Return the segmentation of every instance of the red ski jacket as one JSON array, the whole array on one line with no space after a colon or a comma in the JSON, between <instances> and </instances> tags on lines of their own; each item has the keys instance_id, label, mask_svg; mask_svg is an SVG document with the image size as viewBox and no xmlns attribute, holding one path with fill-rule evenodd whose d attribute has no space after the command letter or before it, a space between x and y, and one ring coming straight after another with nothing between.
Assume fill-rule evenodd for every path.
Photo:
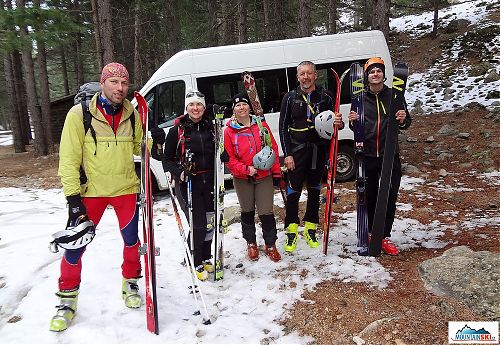
<instances>
[{"instance_id":1,"label":"red ski jacket","mask_svg":"<svg viewBox=\"0 0 500 345\"><path fill-rule=\"evenodd\" d=\"M227 126L224 132L224 147L229 156L229 161L226 165L234 177L240 179L247 179L249 172L249 166L253 166L253 156L262 149L262 145L259 128L255 120L255 116L252 116L252 122L250 127L244 127L238 124L234 118L227 122ZM270 134L272 143L272 148L276 156L275 162L270 170L258 170L254 176L258 180L270 175L277 178L281 178L281 173L279 161L279 151L275 140L267 123L263 120L262 125L267 128Z\"/></svg>"}]
</instances>

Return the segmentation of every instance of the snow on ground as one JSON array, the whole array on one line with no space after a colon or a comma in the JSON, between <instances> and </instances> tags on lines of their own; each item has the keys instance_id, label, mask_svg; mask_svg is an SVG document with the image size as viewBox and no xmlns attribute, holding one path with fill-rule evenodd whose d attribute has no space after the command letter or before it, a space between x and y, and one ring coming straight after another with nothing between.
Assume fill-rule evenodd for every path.
<instances>
[{"instance_id":1,"label":"snow on ground","mask_svg":"<svg viewBox=\"0 0 500 345\"><path fill-rule=\"evenodd\" d=\"M13 132L9 131L0 130L0 146L9 146L13 145L13 142L12 133Z\"/></svg>"},{"instance_id":2,"label":"snow on ground","mask_svg":"<svg viewBox=\"0 0 500 345\"><path fill-rule=\"evenodd\" d=\"M419 100L423 102L422 109L426 112L436 112L451 111L472 102L477 102L485 106L489 106L499 99L485 99L489 92L500 89L500 81L485 83L483 78L479 82L477 77L468 77L471 65L462 65L448 78L440 77L450 65L460 60L461 53L459 42L463 36L459 36L450 51L444 51L442 56L424 73L414 73L409 76L408 81L409 87L405 96L411 110L415 101ZM472 26L481 27L493 23L484 19L490 11L495 11L494 7L487 10L487 7L495 4L495 0L476 0L455 5L439 11L440 28L446 27L452 19L467 19ZM415 38L432 32L433 11L429 11L418 15L413 15L392 19L390 23L391 29L407 33ZM497 36L487 48L498 56L500 50L500 37ZM446 80L450 82L451 86L438 88ZM496 71L500 74L500 65L496 64Z\"/></svg>"},{"instance_id":3,"label":"snow on ground","mask_svg":"<svg viewBox=\"0 0 500 345\"><path fill-rule=\"evenodd\" d=\"M25 190L14 188L1 188L0 193L0 254L2 261L0 268L0 337L3 343L234 343L258 343L264 338L272 339L276 343L303 343L308 340L293 333L286 335L276 321L300 298L305 289L313 289L317 283L329 279L364 282L380 288L385 288L391 279L390 273L373 258L356 255L355 212L335 213L338 220L330 236L328 257L323 255L320 248L315 250L308 247L303 239L299 240L297 250L292 254L284 254L281 263L274 263L262 255L257 263L246 260L246 245L241 235L241 224L232 224L225 238L225 275L222 281L200 283L213 325L203 325L201 317L192 315L196 308L188 289L189 277L183 264L183 248L169 198L164 196L155 205L156 240L162 254L157 258L159 320L160 336L149 334L145 325L145 309L128 310L121 301L121 256L122 244L113 210L107 210L98 228L97 235L83 256L83 269L77 316L69 330L56 335L48 330L49 322L55 311L57 283L61 253L50 253L48 247L51 235L64 227L67 215L63 193L58 190ZM423 225L413 219L399 218L394 222L393 241L403 250L415 247L439 248L444 245L438 239L444 229L440 223ZM226 205L236 204L235 190L227 190ZM283 253L284 231L278 232L279 249ZM258 243L263 246L261 230L258 226ZM14 316L20 317L20 321L8 323ZM403 185L410 186L409 178L405 178ZM281 195L275 194L275 201L280 201ZM404 210L412 205L403 205Z\"/></svg>"},{"instance_id":4,"label":"snow on ground","mask_svg":"<svg viewBox=\"0 0 500 345\"><path fill-rule=\"evenodd\" d=\"M488 12L486 5L495 3L495 0L477 0L475 1L468 1L442 9L438 12L440 27L444 27L449 24L450 21L457 19L468 19L473 25L481 22ZM433 10L416 15L410 15L392 19L391 18L390 25L391 30L406 32L415 37L432 32L432 29L434 14Z\"/></svg>"}]
</instances>

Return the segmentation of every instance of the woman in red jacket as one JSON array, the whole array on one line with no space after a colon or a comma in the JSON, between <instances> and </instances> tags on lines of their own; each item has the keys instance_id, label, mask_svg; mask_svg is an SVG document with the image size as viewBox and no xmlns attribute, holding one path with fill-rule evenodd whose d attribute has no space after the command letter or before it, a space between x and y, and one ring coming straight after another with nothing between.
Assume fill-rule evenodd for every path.
<instances>
[{"instance_id":1,"label":"woman in red jacket","mask_svg":"<svg viewBox=\"0 0 500 345\"><path fill-rule=\"evenodd\" d=\"M256 116L250 115L250 101L245 92L234 96L233 101L233 116L228 122L224 134L225 149L229 156L229 161L226 165L233 175L233 182L239 200L241 211L241 221L243 237L247 242L248 256L251 261L258 261L259 251L256 241L255 212L256 207L261 222L265 244L265 254L274 262L280 261L281 257L275 246L277 238L276 224L273 211L273 199L274 193L273 182L279 183L281 176L278 149L269 127L266 122L262 122ZM268 135L262 135L266 128Z\"/></svg>"}]
</instances>

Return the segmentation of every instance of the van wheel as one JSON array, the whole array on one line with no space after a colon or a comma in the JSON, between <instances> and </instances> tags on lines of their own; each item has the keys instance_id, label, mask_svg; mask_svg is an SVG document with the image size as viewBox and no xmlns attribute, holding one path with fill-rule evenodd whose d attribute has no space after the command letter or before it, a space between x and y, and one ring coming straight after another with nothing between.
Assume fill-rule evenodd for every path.
<instances>
[{"instance_id":1,"label":"van wheel","mask_svg":"<svg viewBox=\"0 0 500 345\"><path fill-rule=\"evenodd\" d=\"M339 146L337 158L336 182L344 182L349 181L353 179L355 175L355 161L354 148L350 145L344 145Z\"/></svg>"}]
</instances>

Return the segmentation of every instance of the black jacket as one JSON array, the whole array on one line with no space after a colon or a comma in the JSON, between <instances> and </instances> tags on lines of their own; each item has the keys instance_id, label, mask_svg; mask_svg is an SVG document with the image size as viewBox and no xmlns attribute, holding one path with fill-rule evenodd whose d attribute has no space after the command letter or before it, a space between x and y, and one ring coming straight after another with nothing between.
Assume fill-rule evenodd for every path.
<instances>
[{"instance_id":1,"label":"black jacket","mask_svg":"<svg viewBox=\"0 0 500 345\"><path fill-rule=\"evenodd\" d=\"M214 171L214 157L215 153L214 134L214 129L213 124L210 118L204 114L201 121L197 123L192 122L188 115L184 115L180 117L169 131L166 138L164 151L163 164L164 170L169 172L178 179L183 170L186 170L187 163L185 159L185 154L188 149L193 155L193 164L191 172L197 174L202 174Z\"/></svg>"},{"instance_id":2,"label":"black jacket","mask_svg":"<svg viewBox=\"0 0 500 345\"><path fill-rule=\"evenodd\" d=\"M384 85L382 91L376 94L367 89L364 95L364 152L366 156L375 157L382 157L384 153L386 133L387 135L388 118L390 110L390 101L392 93L392 89ZM404 123L399 125L399 128L403 130L408 128L412 121L405 100L404 105L405 103L406 118ZM398 143L395 151L397 156L399 153L399 144ZM350 128L352 129L352 124L350 124Z\"/></svg>"},{"instance_id":3,"label":"black jacket","mask_svg":"<svg viewBox=\"0 0 500 345\"><path fill-rule=\"evenodd\" d=\"M321 138L317 133L314 127L314 118L316 114L326 110L333 110L334 104L334 98L330 92L321 87L317 86L315 90L310 95L310 104L314 113L308 121L307 116L307 111L308 105L303 96L306 96L299 87L286 93L282 101L279 122L279 133L283 152L285 157L291 155L292 151L292 144L308 143L325 144L330 141Z\"/></svg>"}]
</instances>

